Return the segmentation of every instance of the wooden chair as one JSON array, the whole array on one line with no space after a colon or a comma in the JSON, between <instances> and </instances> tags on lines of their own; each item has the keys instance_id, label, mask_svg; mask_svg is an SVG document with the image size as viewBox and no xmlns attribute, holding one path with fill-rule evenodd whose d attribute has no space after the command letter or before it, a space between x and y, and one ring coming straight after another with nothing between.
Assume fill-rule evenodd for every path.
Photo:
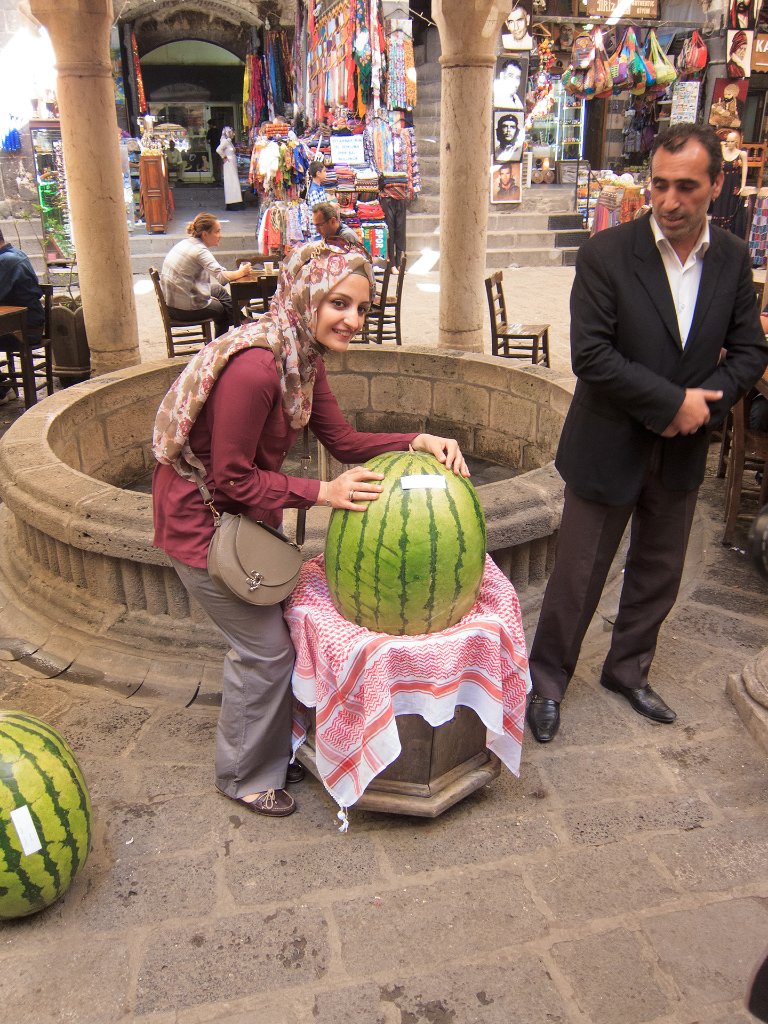
<instances>
[{"instance_id":1,"label":"wooden chair","mask_svg":"<svg viewBox=\"0 0 768 1024\"><path fill-rule=\"evenodd\" d=\"M20 378L21 380L25 409L37 403L39 390L44 387L47 395L53 394L54 389L51 332L50 328L53 285L47 283L40 285L43 294L44 320L42 337L38 339L28 335L25 316L19 329L12 332L17 340L17 344L7 343L0 348L0 355L4 356L8 378L13 388L18 392Z\"/></svg>"},{"instance_id":2,"label":"wooden chair","mask_svg":"<svg viewBox=\"0 0 768 1024\"><path fill-rule=\"evenodd\" d=\"M549 336L549 324L536 324L508 323L506 305L502 285L503 274L500 270L484 280L489 308L491 328L492 354L509 358L528 359L534 364L550 367Z\"/></svg>"},{"instance_id":3,"label":"wooden chair","mask_svg":"<svg viewBox=\"0 0 768 1024\"><path fill-rule=\"evenodd\" d=\"M160 284L160 275L154 267L149 267L149 274L154 286L163 322L166 337L167 357L172 358L178 355L185 356L190 356L194 354L204 345L210 342L213 338L213 327L215 318L211 315L201 315L200 319L188 322L174 320L170 317L167 305Z\"/></svg>"},{"instance_id":4,"label":"wooden chair","mask_svg":"<svg viewBox=\"0 0 768 1024\"><path fill-rule=\"evenodd\" d=\"M748 399L741 399L731 410L731 426L724 429L730 433L730 452L727 459L727 470L725 504L725 526L722 543L729 546L733 543L743 496L750 493L758 498L755 513L768 501L768 432L749 430L748 425ZM762 471L762 482L759 487L744 480L745 471L750 472Z\"/></svg>"},{"instance_id":5,"label":"wooden chair","mask_svg":"<svg viewBox=\"0 0 768 1024\"><path fill-rule=\"evenodd\" d=\"M407 258L403 254L395 275L390 261L386 260L381 266L374 266L374 276L377 285L375 298L365 323L362 340L366 342L370 340L377 344L392 341L398 346L402 345L401 316L403 286L407 263ZM393 282L393 276L395 280L395 293L393 297L390 292Z\"/></svg>"},{"instance_id":6,"label":"wooden chair","mask_svg":"<svg viewBox=\"0 0 768 1024\"><path fill-rule=\"evenodd\" d=\"M747 180L749 184L754 184L758 189L762 187L763 178L766 159L766 143L749 143L744 145L744 149L747 153L748 157L747 164ZM754 180L750 179L754 173Z\"/></svg>"}]
</instances>

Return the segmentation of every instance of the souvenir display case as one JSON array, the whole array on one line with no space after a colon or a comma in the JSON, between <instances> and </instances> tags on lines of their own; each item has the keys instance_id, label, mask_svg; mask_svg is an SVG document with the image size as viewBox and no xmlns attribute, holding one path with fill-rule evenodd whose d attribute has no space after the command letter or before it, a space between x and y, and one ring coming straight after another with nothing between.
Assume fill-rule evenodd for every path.
<instances>
[{"instance_id":1,"label":"souvenir display case","mask_svg":"<svg viewBox=\"0 0 768 1024\"><path fill-rule=\"evenodd\" d=\"M554 104L549 112L544 116L533 120L527 139L536 159L544 159L543 151L547 149L550 166L554 168L556 162L573 160L577 160L582 156L585 112L585 105L583 101L568 94L559 79L554 82Z\"/></svg>"},{"instance_id":2,"label":"souvenir display case","mask_svg":"<svg viewBox=\"0 0 768 1024\"><path fill-rule=\"evenodd\" d=\"M60 126L57 120L30 121L31 133L43 234L45 258L49 264L74 261L75 256L68 202L66 173L64 163Z\"/></svg>"}]
</instances>

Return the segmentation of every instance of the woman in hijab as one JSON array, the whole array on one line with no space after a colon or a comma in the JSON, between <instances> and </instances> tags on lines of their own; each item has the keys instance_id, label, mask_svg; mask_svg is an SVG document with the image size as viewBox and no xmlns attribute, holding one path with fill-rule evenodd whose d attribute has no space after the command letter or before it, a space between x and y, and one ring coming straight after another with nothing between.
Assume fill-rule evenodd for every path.
<instances>
[{"instance_id":1,"label":"woman in hijab","mask_svg":"<svg viewBox=\"0 0 768 1024\"><path fill-rule=\"evenodd\" d=\"M256 813L282 817L295 811L295 802L284 786L304 775L300 764L291 764L291 680L294 652L280 606L247 606L217 586L207 574L207 551L214 524L192 475L200 470L220 512L242 513L278 529L284 508L305 508L316 505L361 512L379 495L382 476L357 465L328 483L283 475L280 468L300 429L307 425L340 463L362 462L385 451L411 449L432 454L457 474L470 475L456 440L425 434L360 433L348 426L330 389L322 356L325 351L344 352L361 328L374 291L370 259L363 249L332 239L319 245L312 242L294 250L282 265L277 291L267 314L202 348L177 379L159 409L152 448L158 461L153 482L155 544L167 552L185 588L200 603L231 645L225 661L215 760L216 786L223 793Z\"/></svg>"},{"instance_id":2,"label":"woman in hijab","mask_svg":"<svg viewBox=\"0 0 768 1024\"><path fill-rule=\"evenodd\" d=\"M222 131L220 143L216 150L222 161L225 204L227 210L242 210L244 207L237 168L237 155L234 143L234 132L231 127L225 126Z\"/></svg>"}]
</instances>

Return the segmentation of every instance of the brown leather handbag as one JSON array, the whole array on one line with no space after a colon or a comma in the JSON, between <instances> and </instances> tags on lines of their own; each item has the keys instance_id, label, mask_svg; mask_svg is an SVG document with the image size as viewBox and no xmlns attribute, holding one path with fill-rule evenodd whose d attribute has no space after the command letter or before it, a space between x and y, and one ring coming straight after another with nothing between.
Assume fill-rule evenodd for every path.
<instances>
[{"instance_id":1,"label":"brown leather handbag","mask_svg":"<svg viewBox=\"0 0 768 1024\"><path fill-rule=\"evenodd\" d=\"M196 483L214 519L214 534L209 545L207 562L208 572L211 578L243 602L261 606L277 604L284 600L295 588L303 561L301 550L305 531L306 510L300 509L297 515L296 543L292 542L270 526L241 514L220 513L215 509L212 496L201 475L197 474ZM303 473L309 460L308 430L304 429Z\"/></svg>"}]
</instances>

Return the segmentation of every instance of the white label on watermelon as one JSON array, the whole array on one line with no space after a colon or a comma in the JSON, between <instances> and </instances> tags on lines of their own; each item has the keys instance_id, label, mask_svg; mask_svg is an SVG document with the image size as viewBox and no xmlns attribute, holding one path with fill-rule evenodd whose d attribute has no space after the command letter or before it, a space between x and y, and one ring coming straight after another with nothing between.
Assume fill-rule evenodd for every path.
<instances>
[{"instance_id":1,"label":"white label on watermelon","mask_svg":"<svg viewBox=\"0 0 768 1024\"><path fill-rule=\"evenodd\" d=\"M27 804L22 806L10 812L10 816L13 823L25 857L33 854L43 848L39 838Z\"/></svg>"},{"instance_id":2,"label":"white label on watermelon","mask_svg":"<svg viewBox=\"0 0 768 1024\"><path fill-rule=\"evenodd\" d=\"M415 489L446 489L447 485L445 477L438 475L422 474L424 475L417 475L403 476L401 479L401 487L406 490Z\"/></svg>"}]
</instances>

